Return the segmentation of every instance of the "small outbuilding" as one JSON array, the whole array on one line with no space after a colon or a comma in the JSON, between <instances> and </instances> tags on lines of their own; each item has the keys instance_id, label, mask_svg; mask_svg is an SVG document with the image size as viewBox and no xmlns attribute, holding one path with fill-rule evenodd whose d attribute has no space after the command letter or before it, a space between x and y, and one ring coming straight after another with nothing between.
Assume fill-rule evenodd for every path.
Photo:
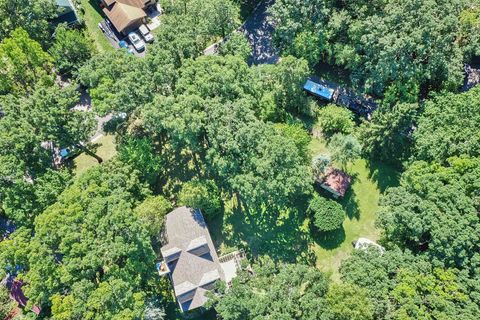
<instances>
[{"instance_id":1,"label":"small outbuilding","mask_svg":"<svg viewBox=\"0 0 480 320\"><path fill-rule=\"evenodd\" d=\"M332 101L334 96L335 90L319 83L315 82L311 80L307 80L303 87L304 90L313 95L328 101Z\"/></svg>"},{"instance_id":2,"label":"small outbuilding","mask_svg":"<svg viewBox=\"0 0 480 320\"><path fill-rule=\"evenodd\" d=\"M329 168L325 174L317 178L316 181L320 187L331 193L335 198L344 197L346 192L351 184L351 177L344 172L338 169L334 168Z\"/></svg>"}]
</instances>

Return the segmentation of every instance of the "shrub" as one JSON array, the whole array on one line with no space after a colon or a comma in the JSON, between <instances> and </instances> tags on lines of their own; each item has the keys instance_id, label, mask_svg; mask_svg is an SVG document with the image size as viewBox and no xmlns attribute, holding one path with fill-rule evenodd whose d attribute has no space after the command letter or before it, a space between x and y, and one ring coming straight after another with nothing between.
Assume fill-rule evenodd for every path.
<instances>
[{"instance_id":1,"label":"shrub","mask_svg":"<svg viewBox=\"0 0 480 320\"><path fill-rule=\"evenodd\" d=\"M332 231L340 228L345 218L345 212L341 205L335 201L316 195L310 202L308 210L313 216L313 223L319 230L324 231Z\"/></svg>"},{"instance_id":2,"label":"shrub","mask_svg":"<svg viewBox=\"0 0 480 320\"><path fill-rule=\"evenodd\" d=\"M345 108L330 104L323 108L318 111L318 117L317 124L325 135L330 135L338 133L348 134L352 132L355 125L353 119L353 113Z\"/></svg>"}]
</instances>

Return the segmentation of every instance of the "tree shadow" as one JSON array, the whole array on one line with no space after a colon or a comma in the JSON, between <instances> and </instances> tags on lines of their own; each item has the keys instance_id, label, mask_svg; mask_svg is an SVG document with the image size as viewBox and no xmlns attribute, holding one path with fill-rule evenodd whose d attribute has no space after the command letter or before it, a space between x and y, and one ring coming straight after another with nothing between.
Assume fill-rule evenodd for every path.
<instances>
[{"instance_id":1,"label":"tree shadow","mask_svg":"<svg viewBox=\"0 0 480 320\"><path fill-rule=\"evenodd\" d=\"M100 6L100 2L97 0L90 0L88 1L90 5L91 5L93 9L94 8L97 13L103 17L103 12L101 7Z\"/></svg>"},{"instance_id":2,"label":"tree shadow","mask_svg":"<svg viewBox=\"0 0 480 320\"><path fill-rule=\"evenodd\" d=\"M267 255L275 261L291 262L295 262L297 257L303 252L307 252L309 235L307 230L302 227L305 219L304 212L300 212L294 208L290 210L282 212L277 217L276 213L266 212L258 212L249 214L242 211L236 210L228 213L230 214L223 219L230 229L223 234L223 240L225 245L235 247L242 247L254 257L263 255Z\"/></svg>"},{"instance_id":3,"label":"tree shadow","mask_svg":"<svg viewBox=\"0 0 480 320\"><path fill-rule=\"evenodd\" d=\"M354 219L359 220L360 218L360 213L358 201L355 194L354 190L350 187L347 191L344 197L340 202L345 211L347 216L350 220Z\"/></svg>"},{"instance_id":4,"label":"tree shadow","mask_svg":"<svg viewBox=\"0 0 480 320\"><path fill-rule=\"evenodd\" d=\"M345 241L346 235L343 226L339 229L327 232L320 231L311 225L310 228L313 239L318 245L324 249L328 250L332 250L337 248Z\"/></svg>"},{"instance_id":5,"label":"tree shadow","mask_svg":"<svg viewBox=\"0 0 480 320\"><path fill-rule=\"evenodd\" d=\"M400 177L401 173L396 169L392 166L381 162L369 160L367 163L367 167L369 170L369 178L376 182L382 194L387 188L392 187L399 186L400 182Z\"/></svg>"}]
</instances>

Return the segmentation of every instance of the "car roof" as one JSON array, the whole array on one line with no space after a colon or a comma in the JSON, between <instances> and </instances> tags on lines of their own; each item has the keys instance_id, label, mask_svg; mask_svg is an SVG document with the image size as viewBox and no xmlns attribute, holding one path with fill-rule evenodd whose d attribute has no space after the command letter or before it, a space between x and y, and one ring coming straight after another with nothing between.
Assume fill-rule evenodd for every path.
<instances>
[{"instance_id":1,"label":"car roof","mask_svg":"<svg viewBox=\"0 0 480 320\"><path fill-rule=\"evenodd\" d=\"M149 33L149 31L147 27L143 24L139 27L140 32L145 33Z\"/></svg>"}]
</instances>

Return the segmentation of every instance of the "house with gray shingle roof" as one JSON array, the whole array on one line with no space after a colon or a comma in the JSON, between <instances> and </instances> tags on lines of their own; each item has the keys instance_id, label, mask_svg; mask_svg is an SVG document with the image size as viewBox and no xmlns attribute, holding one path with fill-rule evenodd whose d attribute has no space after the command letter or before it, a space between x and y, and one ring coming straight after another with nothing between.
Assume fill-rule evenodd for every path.
<instances>
[{"instance_id":1,"label":"house with gray shingle roof","mask_svg":"<svg viewBox=\"0 0 480 320\"><path fill-rule=\"evenodd\" d=\"M163 265L159 264L159 274L169 274L173 285L175 295L180 308L184 312L192 310L203 306L207 300L206 293L213 288L216 281L219 280L225 281L225 276L221 266L211 238L202 214L200 210L183 207L175 209L166 216L165 235L165 245L160 249L164 259Z\"/></svg>"}]
</instances>

